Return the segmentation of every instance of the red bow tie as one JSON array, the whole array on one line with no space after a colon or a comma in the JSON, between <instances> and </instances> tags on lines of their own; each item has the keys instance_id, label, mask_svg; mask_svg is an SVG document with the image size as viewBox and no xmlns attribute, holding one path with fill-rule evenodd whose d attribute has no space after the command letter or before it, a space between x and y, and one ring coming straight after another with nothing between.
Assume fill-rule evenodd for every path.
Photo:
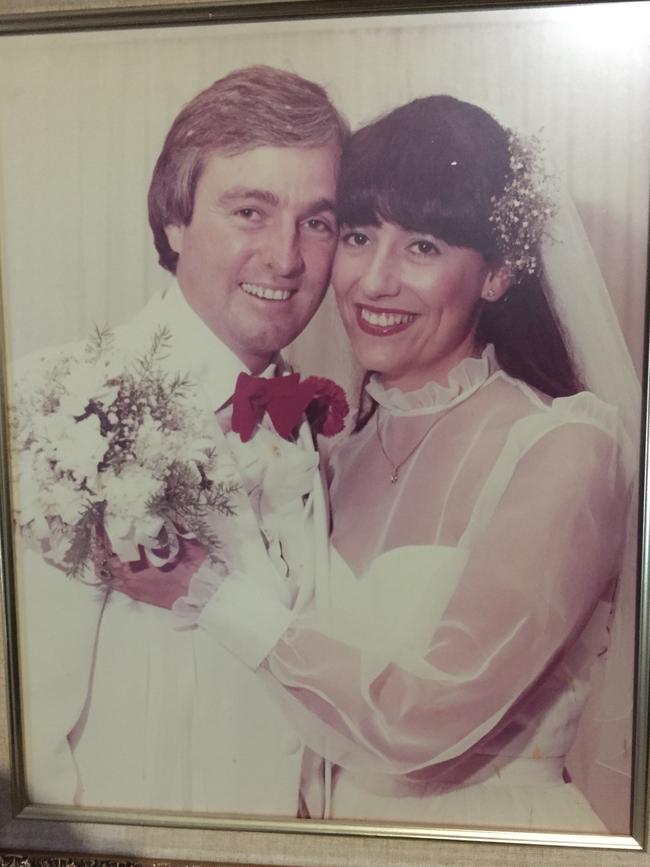
<instances>
[{"instance_id":1,"label":"red bow tie","mask_svg":"<svg viewBox=\"0 0 650 867\"><path fill-rule=\"evenodd\" d=\"M249 442L255 429L267 412L275 429L279 435L288 440L295 436L301 421L305 415L316 433L331 436L343 429L345 418L349 411L346 396L341 387L327 378L309 377L301 382L297 373L270 379L252 376L243 372L238 377L233 397L232 430L240 435L242 442Z\"/></svg>"}]
</instances>

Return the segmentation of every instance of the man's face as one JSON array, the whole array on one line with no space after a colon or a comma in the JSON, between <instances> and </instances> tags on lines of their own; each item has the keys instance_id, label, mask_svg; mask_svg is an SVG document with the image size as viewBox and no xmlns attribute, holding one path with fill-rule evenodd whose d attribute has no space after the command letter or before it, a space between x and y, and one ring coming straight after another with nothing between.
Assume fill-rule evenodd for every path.
<instances>
[{"instance_id":1,"label":"man's face","mask_svg":"<svg viewBox=\"0 0 650 867\"><path fill-rule=\"evenodd\" d=\"M334 211L339 152L334 144L315 148L259 147L230 157L216 151L207 162L196 189L192 219L189 225L172 225L165 227L169 243L179 257L175 274L188 303L215 334L235 352L254 373L264 369L273 354L288 344L302 331L317 309L328 285L338 235Z\"/></svg>"}]
</instances>

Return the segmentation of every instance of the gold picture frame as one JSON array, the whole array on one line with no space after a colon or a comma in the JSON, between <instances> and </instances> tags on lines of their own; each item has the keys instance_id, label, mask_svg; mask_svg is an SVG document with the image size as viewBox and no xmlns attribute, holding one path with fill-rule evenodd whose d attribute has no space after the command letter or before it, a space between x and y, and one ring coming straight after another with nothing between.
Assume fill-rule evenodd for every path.
<instances>
[{"instance_id":1,"label":"gold picture frame","mask_svg":"<svg viewBox=\"0 0 650 867\"><path fill-rule=\"evenodd\" d=\"M640 588L637 637L637 702L635 723L633 817L630 835L598 835L427 827L408 825L290 820L85 810L25 805L19 780L24 767L19 735L20 721L17 624L13 587L13 540L8 499L9 486L6 417L7 388L4 369L0 378L2 417L0 460L4 641L0 666L4 699L0 704L0 867L48 863L73 864L198 863L329 867L344 863L350 867L437 865L514 865L650 867L648 763L648 683L650 676L650 608L647 444L649 440L648 400L646 395L640 477L645 505L639 512ZM124 0L4 0L0 12L0 71L4 46L11 46L14 59L29 39L45 37L54 40L71 37L77 46L121 33L136 33L140 42L177 26L187 39L193 27L216 40L226 26L251 26L260 39L266 27L302 26L306 31L324 21L360 32L371 16L380 16L393 27L396 18L431 21L437 16L462 15L476 23L488 20L497 28L518 20L523 28L538 15L570 15L582 32L582 46L602 11L618 7L617 14L624 25L627 15L642 23L640 47L635 43L634 66L628 77L638 95L650 78L650 1L636 0L619 5L611 2L563 3L534 0L525 5L516 2L409 0L352 0L344 5L330 0L216 0L141 0L135 3ZM635 220L636 281L644 270L643 285L632 320L635 359L648 386L647 188L645 210L637 208ZM4 112L11 110L7 77L0 87L0 266L15 254L10 215L2 212L2 188L9 183L2 161ZM645 180L650 168L650 141L630 134L621 152L635 144L646 155ZM650 134L650 110L641 103L639 129ZM301 72L300 62L284 56L277 62ZM619 59L625 52L625 34L631 31L623 27L619 35ZM631 274L620 264L611 271L618 277ZM3 353L10 353L6 326L2 337ZM166 123L181 103L177 98L164 119ZM2 303L7 303L1 269ZM571 50L570 38L564 49L568 58ZM597 196L592 208L604 206Z\"/></svg>"}]
</instances>

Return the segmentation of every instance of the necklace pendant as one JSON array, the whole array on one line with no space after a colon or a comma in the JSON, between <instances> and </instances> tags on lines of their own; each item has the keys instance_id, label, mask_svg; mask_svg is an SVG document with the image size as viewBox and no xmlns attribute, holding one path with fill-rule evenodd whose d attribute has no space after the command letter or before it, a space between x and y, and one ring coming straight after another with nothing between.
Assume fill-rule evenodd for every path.
<instances>
[{"instance_id":1,"label":"necklace pendant","mask_svg":"<svg viewBox=\"0 0 650 867\"><path fill-rule=\"evenodd\" d=\"M435 416L433 421L421 437L406 455L398 464L394 464L387 453L381 438L381 434L379 426L379 413L375 413L376 425L376 434L381 452L389 465L393 468L390 478L391 485L398 482L398 477L399 469L414 455L441 418L445 417L446 413L444 412Z\"/></svg>"}]
</instances>

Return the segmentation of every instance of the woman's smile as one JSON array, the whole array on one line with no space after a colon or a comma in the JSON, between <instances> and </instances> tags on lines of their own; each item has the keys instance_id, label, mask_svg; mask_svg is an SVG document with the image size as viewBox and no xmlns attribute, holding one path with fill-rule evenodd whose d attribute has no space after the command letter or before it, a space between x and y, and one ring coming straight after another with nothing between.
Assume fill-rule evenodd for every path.
<instances>
[{"instance_id":1,"label":"woman's smile","mask_svg":"<svg viewBox=\"0 0 650 867\"><path fill-rule=\"evenodd\" d=\"M386 337L403 331L411 325L416 318L418 314L400 310L373 307L357 303L356 307L358 327L366 333L375 336Z\"/></svg>"}]
</instances>

